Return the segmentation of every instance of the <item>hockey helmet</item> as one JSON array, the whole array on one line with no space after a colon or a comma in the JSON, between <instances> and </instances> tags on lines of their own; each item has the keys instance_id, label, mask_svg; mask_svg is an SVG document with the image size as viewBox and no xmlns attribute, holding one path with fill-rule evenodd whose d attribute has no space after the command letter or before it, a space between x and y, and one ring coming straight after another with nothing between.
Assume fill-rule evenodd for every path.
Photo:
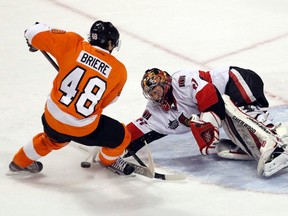
<instances>
[{"instance_id":1,"label":"hockey helmet","mask_svg":"<svg viewBox=\"0 0 288 216\"><path fill-rule=\"evenodd\" d=\"M145 98L146 98L155 102L162 107L163 105L167 106L167 94L170 89L171 89L172 77L165 71L163 71L157 68L153 68L145 71L145 73L141 81L141 85ZM157 99L158 100L153 99L152 93L153 89L157 86L161 86L163 90L163 94L161 98Z\"/></svg>"},{"instance_id":2,"label":"hockey helmet","mask_svg":"<svg viewBox=\"0 0 288 216\"><path fill-rule=\"evenodd\" d=\"M120 35L118 31L111 22L104 22L100 20L98 21L97 21L91 26L89 38L89 42L91 45L95 45L100 47L104 49L107 49L108 45L108 41L112 41L113 48L114 47L118 47L119 45L119 37Z\"/></svg>"}]
</instances>

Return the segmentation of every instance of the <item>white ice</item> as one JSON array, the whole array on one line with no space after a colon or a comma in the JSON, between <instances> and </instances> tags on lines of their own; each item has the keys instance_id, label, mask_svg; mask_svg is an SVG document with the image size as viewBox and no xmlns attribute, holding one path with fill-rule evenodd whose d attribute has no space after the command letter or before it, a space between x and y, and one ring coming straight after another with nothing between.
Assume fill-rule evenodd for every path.
<instances>
[{"instance_id":1,"label":"white ice","mask_svg":"<svg viewBox=\"0 0 288 216\"><path fill-rule=\"evenodd\" d=\"M265 83L265 91L271 105L271 113L277 121L287 121L288 44L288 0L220 0L216 1L202 0L151 0L141 1L129 0L107 1L91 0L15 0L11 1L0 0L1 21L0 62L1 67L0 90L1 94L0 111L0 216L42 216L61 215L78 216L103 215L144 216L149 215L238 216L277 216L287 215L288 174L286 170L271 178L262 178L257 175L255 162L239 162L222 160L213 155L205 157L200 155L191 134L167 137L150 145L156 166L156 171L166 173L178 173L186 175L186 179L182 181L164 181L140 177L120 177L98 166L87 169L80 168L80 162L87 157L87 153L71 146L53 152L40 160L45 165L41 174L21 177L7 176L8 166L17 150L36 134L42 131L40 118L43 111L45 100L56 72L40 52L29 53L23 35L24 30L37 21L53 27L77 32L86 38L93 22L99 19L112 22L120 31L122 43L120 51L113 53L126 64L128 72L128 81L120 99L106 110L106 114L125 123L141 116L146 101L142 95L139 83L145 70L152 67L159 67L171 73L182 68L208 69L230 65L234 65L252 69L261 75ZM141 159L146 160L145 155L140 151Z\"/></svg>"}]
</instances>

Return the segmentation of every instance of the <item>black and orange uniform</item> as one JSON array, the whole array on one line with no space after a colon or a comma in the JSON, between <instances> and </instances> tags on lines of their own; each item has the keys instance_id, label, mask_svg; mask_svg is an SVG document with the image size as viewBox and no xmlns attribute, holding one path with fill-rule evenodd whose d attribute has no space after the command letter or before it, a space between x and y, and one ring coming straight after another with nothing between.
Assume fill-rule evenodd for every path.
<instances>
[{"instance_id":1,"label":"black and orange uniform","mask_svg":"<svg viewBox=\"0 0 288 216\"><path fill-rule=\"evenodd\" d=\"M30 44L37 49L47 52L53 56L59 65L59 70L53 82L53 86L46 102L42 120L45 131L37 135L34 138L18 151L13 160L18 166L23 167L27 166L37 159L46 155L53 150L59 149L66 145L71 141L91 146L102 146L99 156L101 162L105 165L111 165L124 151L130 142L130 134L124 125L116 120L102 114L103 109L110 104L118 99L127 79L127 72L124 65L106 50L96 46L93 46L79 35L73 32L68 32L61 30L54 29L42 24L38 24L31 27L25 32L25 36Z\"/></svg>"}]
</instances>

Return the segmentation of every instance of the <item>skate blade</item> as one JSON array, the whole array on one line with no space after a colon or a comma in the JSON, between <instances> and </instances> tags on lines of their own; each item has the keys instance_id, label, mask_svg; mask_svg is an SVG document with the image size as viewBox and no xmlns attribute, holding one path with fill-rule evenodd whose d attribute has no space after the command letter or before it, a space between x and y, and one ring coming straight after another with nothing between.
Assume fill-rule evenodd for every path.
<instances>
[{"instance_id":1,"label":"skate blade","mask_svg":"<svg viewBox=\"0 0 288 216\"><path fill-rule=\"evenodd\" d=\"M34 176L40 174L40 172L34 173L32 173L28 171L21 171L13 172L9 170L8 170L5 175L7 176L18 177L22 178L23 176L23 178L28 177Z\"/></svg>"}]
</instances>

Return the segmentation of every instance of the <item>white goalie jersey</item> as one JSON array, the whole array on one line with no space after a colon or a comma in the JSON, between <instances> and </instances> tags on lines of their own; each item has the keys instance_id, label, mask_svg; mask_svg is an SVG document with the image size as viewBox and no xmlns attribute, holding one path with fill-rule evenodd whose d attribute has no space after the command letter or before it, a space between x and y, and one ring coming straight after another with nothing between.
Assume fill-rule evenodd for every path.
<instances>
[{"instance_id":1,"label":"white goalie jersey","mask_svg":"<svg viewBox=\"0 0 288 216\"><path fill-rule=\"evenodd\" d=\"M127 127L132 136L132 141L129 147L135 153L145 145L143 143L145 139L149 143L169 134L181 134L191 132L191 128L186 125L192 115L198 115L216 104L219 96L218 93L222 95L224 117L217 114L222 121L222 125L225 132L233 145L241 149L244 154L240 158L237 152L234 156L231 147L223 149L218 148L218 156L233 159L252 159L259 161L258 166L258 172L260 175L269 176L288 166L288 155L286 152L286 145L275 129L272 133L271 129L265 126L270 123L265 113L269 104L264 95L263 90L263 83L260 77L254 71L231 66L226 68L207 72L183 70L177 72L172 75L172 88L173 102L169 111L161 109L163 108L149 99L142 117L129 123ZM250 113L244 107L248 105L262 108L256 116L250 116ZM273 163L273 158L277 158L278 163ZM287 126L284 125L287 134ZM215 86L218 92L216 94ZM200 146L196 139L198 145Z\"/></svg>"},{"instance_id":2,"label":"white goalie jersey","mask_svg":"<svg viewBox=\"0 0 288 216\"><path fill-rule=\"evenodd\" d=\"M209 106L209 101L205 102L201 102L196 98L201 98L199 94L204 94L211 95L211 100L213 100L213 96L214 92L209 92L210 89L205 89L208 83L208 82L200 77L198 69L194 71L184 70L175 72L172 76L172 92L174 99L174 103L169 111L165 111L159 106L153 102L149 100L147 103L146 108L141 118L137 119L132 122L137 128L145 134L152 130L162 134L181 134L186 133L191 131L189 127L181 123L185 119L190 118L192 114L198 115L201 111L201 109L205 109L205 106ZM221 93L224 93L226 84L228 82L229 76L228 75L229 67L228 67L221 70L209 71L213 83Z\"/></svg>"}]
</instances>

